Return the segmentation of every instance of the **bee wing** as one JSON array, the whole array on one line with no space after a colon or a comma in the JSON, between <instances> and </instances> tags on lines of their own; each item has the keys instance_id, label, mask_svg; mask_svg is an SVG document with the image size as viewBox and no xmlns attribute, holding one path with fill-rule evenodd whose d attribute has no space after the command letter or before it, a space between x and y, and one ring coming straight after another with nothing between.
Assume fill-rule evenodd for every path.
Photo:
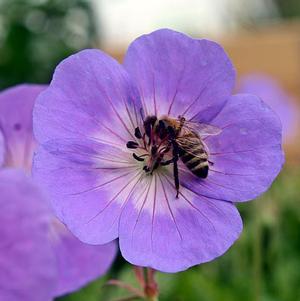
<instances>
[{"instance_id":1,"label":"bee wing","mask_svg":"<svg viewBox=\"0 0 300 301\"><path fill-rule=\"evenodd\" d=\"M206 154L205 146L201 143L203 148L203 152L199 152L199 142L198 138L189 137L187 138L180 138L176 139L176 141L179 147L185 151L186 153L190 154L195 157L202 159L207 155L203 155Z\"/></svg>"},{"instance_id":2,"label":"bee wing","mask_svg":"<svg viewBox=\"0 0 300 301\"><path fill-rule=\"evenodd\" d=\"M212 125L190 121L185 121L183 128L185 128L191 131L193 131L200 135L200 137L210 136L212 135L216 135L220 134L222 130L218 127Z\"/></svg>"}]
</instances>

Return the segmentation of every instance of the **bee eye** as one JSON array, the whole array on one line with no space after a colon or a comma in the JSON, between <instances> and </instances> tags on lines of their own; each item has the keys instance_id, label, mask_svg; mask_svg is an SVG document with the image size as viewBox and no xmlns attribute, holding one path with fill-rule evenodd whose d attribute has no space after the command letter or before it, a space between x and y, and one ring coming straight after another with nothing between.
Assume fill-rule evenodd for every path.
<instances>
[{"instance_id":1,"label":"bee eye","mask_svg":"<svg viewBox=\"0 0 300 301\"><path fill-rule=\"evenodd\" d=\"M152 129L154 125L157 120L157 117L153 115L154 116L148 116L144 122L144 126L146 135L149 137L150 137L151 133L151 127Z\"/></svg>"},{"instance_id":2,"label":"bee eye","mask_svg":"<svg viewBox=\"0 0 300 301\"><path fill-rule=\"evenodd\" d=\"M160 119L156 130L157 134L159 137L161 139L165 138L167 134L166 129L165 122L161 120Z\"/></svg>"},{"instance_id":3,"label":"bee eye","mask_svg":"<svg viewBox=\"0 0 300 301\"><path fill-rule=\"evenodd\" d=\"M176 136L176 134L174 128L170 126L168 126L167 129L167 131L170 136L170 138L175 138Z\"/></svg>"},{"instance_id":4,"label":"bee eye","mask_svg":"<svg viewBox=\"0 0 300 301\"><path fill-rule=\"evenodd\" d=\"M157 121L157 117L155 116L151 116L150 119L150 123L153 127L156 121Z\"/></svg>"}]
</instances>

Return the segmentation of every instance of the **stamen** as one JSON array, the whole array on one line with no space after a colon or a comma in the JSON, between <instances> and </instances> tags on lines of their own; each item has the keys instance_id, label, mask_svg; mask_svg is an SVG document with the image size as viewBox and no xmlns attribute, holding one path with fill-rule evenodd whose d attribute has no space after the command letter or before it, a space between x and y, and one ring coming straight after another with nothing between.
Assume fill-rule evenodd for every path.
<instances>
[{"instance_id":1,"label":"stamen","mask_svg":"<svg viewBox=\"0 0 300 301\"><path fill-rule=\"evenodd\" d=\"M140 113L142 121L144 122L145 118L145 116L143 108L140 108Z\"/></svg>"},{"instance_id":2,"label":"stamen","mask_svg":"<svg viewBox=\"0 0 300 301\"><path fill-rule=\"evenodd\" d=\"M167 126L164 121L160 120L154 115L150 116L146 116L144 120L143 112L141 110L141 114L143 121L143 128L137 127L134 130L134 135L137 139L141 139L138 142L134 141L127 141L127 147L134 149L138 148L145 151L145 153L141 155L134 153L132 155L134 159L140 162L147 162L143 167L144 172L152 174L156 169L158 169L160 165L165 166L174 163L174 158L165 160L164 159L165 154L170 151L171 147L170 142L171 140L176 134L174 130L171 126ZM149 160L146 160L145 157L149 157Z\"/></svg>"},{"instance_id":3,"label":"stamen","mask_svg":"<svg viewBox=\"0 0 300 301\"><path fill-rule=\"evenodd\" d=\"M136 160L141 162L145 160L139 156L138 157L135 153L131 154L133 155L134 159L136 159Z\"/></svg>"},{"instance_id":4,"label":"stamen","mask_svg":"<svg viewBox=\"0 0 300 301\"><path fill-rule=\"evenodd\" d=\"M149 167L145 166L144 165L143 169L145 172L149 172L150 171Z\"/></svg>"},{"instance_id":5,"label":"stamen","mask_svg":"<svg viewBox=\"0 0 300 301\"><path fill-rule=\"evenodd\" d=\"M126 145L127 147L127 148L131 149L135 149L139 147L137 146L139 146L137 142L133 141L128 141Z\"/></svg>"},{"instance_id":6,"label":"stamen","mask_svg":"<svg viewBox=\"0 0 300 301\"><path fill-rule=\"evenodd\" d=\"M137 139L141 139L142 137L141 131L140 130L138 126L136 129L135 127L135 136Z\"/></svg>"},{"instance_id":7,"label":"stamen","mask_svg":"<svg viewBox=\"0 0 300 301\"><path fill-rule=\"evenodd\" d=\"M147 146L145 138L145 134L144 133L142 137L143 141L144 149L147 150Z\"/></svg>"}]
</instances>

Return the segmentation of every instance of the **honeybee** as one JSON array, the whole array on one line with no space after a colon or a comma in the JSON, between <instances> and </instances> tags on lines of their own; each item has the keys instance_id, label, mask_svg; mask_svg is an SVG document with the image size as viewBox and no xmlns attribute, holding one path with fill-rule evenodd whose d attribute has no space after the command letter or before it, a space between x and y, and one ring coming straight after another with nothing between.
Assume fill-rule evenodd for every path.
<instances>
[{"instance_id":1,"label":"honeybee","mask_svg":"<svg viewBox=\"0 0 300 301\"><path fill-rule=\"evenodd\" d=\"M182 116L180 116L176 119L165 116L156 121L154 127L157 134L161 139L167 139L172 152L173 158L170 160L160 162L160 165L167 165L173 162L173 170L175 185L177 192L176 196L178 199L179 189L179 179L177 162L180 158L187 168L196 176L200 178L206 178L208 175L209 167L208 152L203 139L204 138L211 135L217 135L222 131L217 127L202 123L188 121Z\"/></svg>"},{"instance_id":2,"label":"honeybee","mask_svg":"<svg viewBox=\"0 0 300 301\"><path fill-rule=\"evenodd\" d=\"M135 128L135 137L143 143L141 148L148 152L139 156L133 152L133 156L137 161L146 162L143 168L146 173L152 174L158 167L173 164L173 171L175 187L177 192L176 197L178 199L179 189L179 183L178 162L179 158L191 172L196 176L200 178L207 178L209 170L209 165L214 163L209 161L209 157L208 150L204 142L205 137L213 135L217 135L222 131L217 127L202 123L187 121L182 115L177 118L171 118L167 116L163 116L158 119L155 115L148 116L144 119L142 114L144 133L143 135L139 127ZM138 141L127 141L127 147L131 149L135 149L139 147ZM167 160L164 157L172 157ZM146 140L147 136L148 142Z\"/></svg>"}]
</instances>

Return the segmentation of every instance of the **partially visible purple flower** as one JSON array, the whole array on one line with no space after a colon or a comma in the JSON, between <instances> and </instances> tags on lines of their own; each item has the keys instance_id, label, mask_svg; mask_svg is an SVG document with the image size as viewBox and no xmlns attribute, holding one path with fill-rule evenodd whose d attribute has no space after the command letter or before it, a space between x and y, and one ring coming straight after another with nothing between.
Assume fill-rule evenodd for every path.
<instances>
[{"instance_id":1,"label":"partially visible purple flower","mask_svg":"<svg viewBox=\"0 0 300 301\"><path fill-rule=\"evenodd\" d=\"M242 220L233 202L248 201L263 193L270 185L281 169L283 162L283 153L281 147L281 125L277 115L257 97L247 94L231 95L235 82L235 71L229 59L222 48L212 41L192 39L180 33L169 30L160 30L136 39L128 49L123 66L99 50L84 50L66 59L57 67L50 85L38 98L34 110L34 129L36 137L41 145L35 157L34 177L50 191L52 203L58 216L78 238L86 242L94 244L103 244L118 238L122 255L134 265L147 266L166 272L177 272L194 265L209 261L223 254L241 234ZM185 145L186 155L190 163L190 170L177 156L182 149L174 139L188 134L198 142L190 149ZM203 179L191 173L192 165L199 168L201 162L209 167L207 178L203 167ZM176 168L175 162L179 163L179 192L176 188ZM173 127L166 123L166 118L172 118L177 127ZM192 133L187 128L193 122ZM203 145L199 150L199 138Z\"/></svg>"},{"instance_id":2,"label":"partially visible purple flower","mask_svg":"<svg viewBox=\"0 0 300 301\"><path fill-rule=\"evenodd\" d=\"M250 75L243 76L240 80L238 90L241 93L249 93L257 95L271 107L279 116L281 120L283 128L283 135L285 142L291 142L297 132L297 128L299 120L299 108L291 101L291 97L285 92L276 80L269 76L262 74L248 74Z\"/></svg>"},{"instance_id":3,"label":"partially visible purple flower","mask_svg":"<svg viewBox=\"0 0 300 301\"><path fill-rule=\"evenodd\" d=\"M29 179L21 172L16 170L2 169L0 172L0 221L1 225L0 230L0 300L7 301L51 301L56 284L57 268L55 256L51 246L50 240L44 238L49 235L49 210L45 202L41 202L42 196L39 191Z\"/></svg>"},{"instance_id":4,"label":"partially visible purple flower","mask_svg":"<svg viewBox=\"0 0 300 301\"><path fill-rule=\"evenodd\" d=\"M78 240L54 215L48 206L48 211L45 210L44 214L49 222L47 233L44 235L42 243L44 242L45 246L42 250L48 247L47 253L51 251L55 257L55 262L48 262L49 266L41 266L42 269L51 269L54 264L57 272L54 285L51 292L53 298L76 290L91 281L104 274L110 266L116 254L116 246L114 242L100 246L93 246L85 244ZM0 132L3 137L3 146L4 154L1 155L1 146L0 149L0 157L4 158L3 165L3 169L10 168L23 169L30 176L32 159L36 143L33 137L32 126L32 111L34 102L38 94L45 89L45 86L39 85L21 85L6 90L0 93ZM38 187L33 186L29 190L37 195L35 202L39 202L44 206L50 201L46 199L47 193L43 190L45 196L42 197ZM16 206L26 206L26 195L24 192L24 202L20 199ZM11 231L11 241L18 241L17 233ZM20 239L29 240L31 236L22 238L23 232L20 232ZM11 267L17 262L17 258L12 258ZM17 213L22 212L22 208L18 208L16 214L16 219L18 218ZM26 278L21 279L21 275L18 281L26 283ZM3 192L0 188L0 200L2 201ZM1 220L2 228L6 228L6 224ZM19 179L17 173L12 173L11 179L14 175ZM24 235L31 235L31 232L24 232ZM32 216L32 224L36 221ZM11 219L13 219L13 210L11 213ZM36 253L30 254L34 257ZM28 266L30 263L30 259L28 259ZM34 202L31 209L34 209ZM37 300L45 300L41 298ZM18 196L21 198L22 194Z\"/></svg>"},{"instance_id":5,"label":"partially visible purple flower","mask_svg":"<svg viewBox=\"0 0 300 301\"><path fill-rule=\"evenodd\" d=\"M4 138L2 133L1 132L0 130L0 165L1 167L4 161L4 151L5 153L4 146Z\"/></svg>"},{"instance_id":6,"label":"partially visible purple flower","mask_svg":"<svg viewBox=\"0 0 300 301\"><path fill-rule=\"evenodd\" d=\"M44 90L47 86L43 85L20 85L0 92L0 131L3 137L4 160L1 164L5 167L14 167L22 169L30 174L34 150L36 146L36 143L33 137L32 122L32 111L35 100L39 93Z\"/></svg>"}]
</instances>

